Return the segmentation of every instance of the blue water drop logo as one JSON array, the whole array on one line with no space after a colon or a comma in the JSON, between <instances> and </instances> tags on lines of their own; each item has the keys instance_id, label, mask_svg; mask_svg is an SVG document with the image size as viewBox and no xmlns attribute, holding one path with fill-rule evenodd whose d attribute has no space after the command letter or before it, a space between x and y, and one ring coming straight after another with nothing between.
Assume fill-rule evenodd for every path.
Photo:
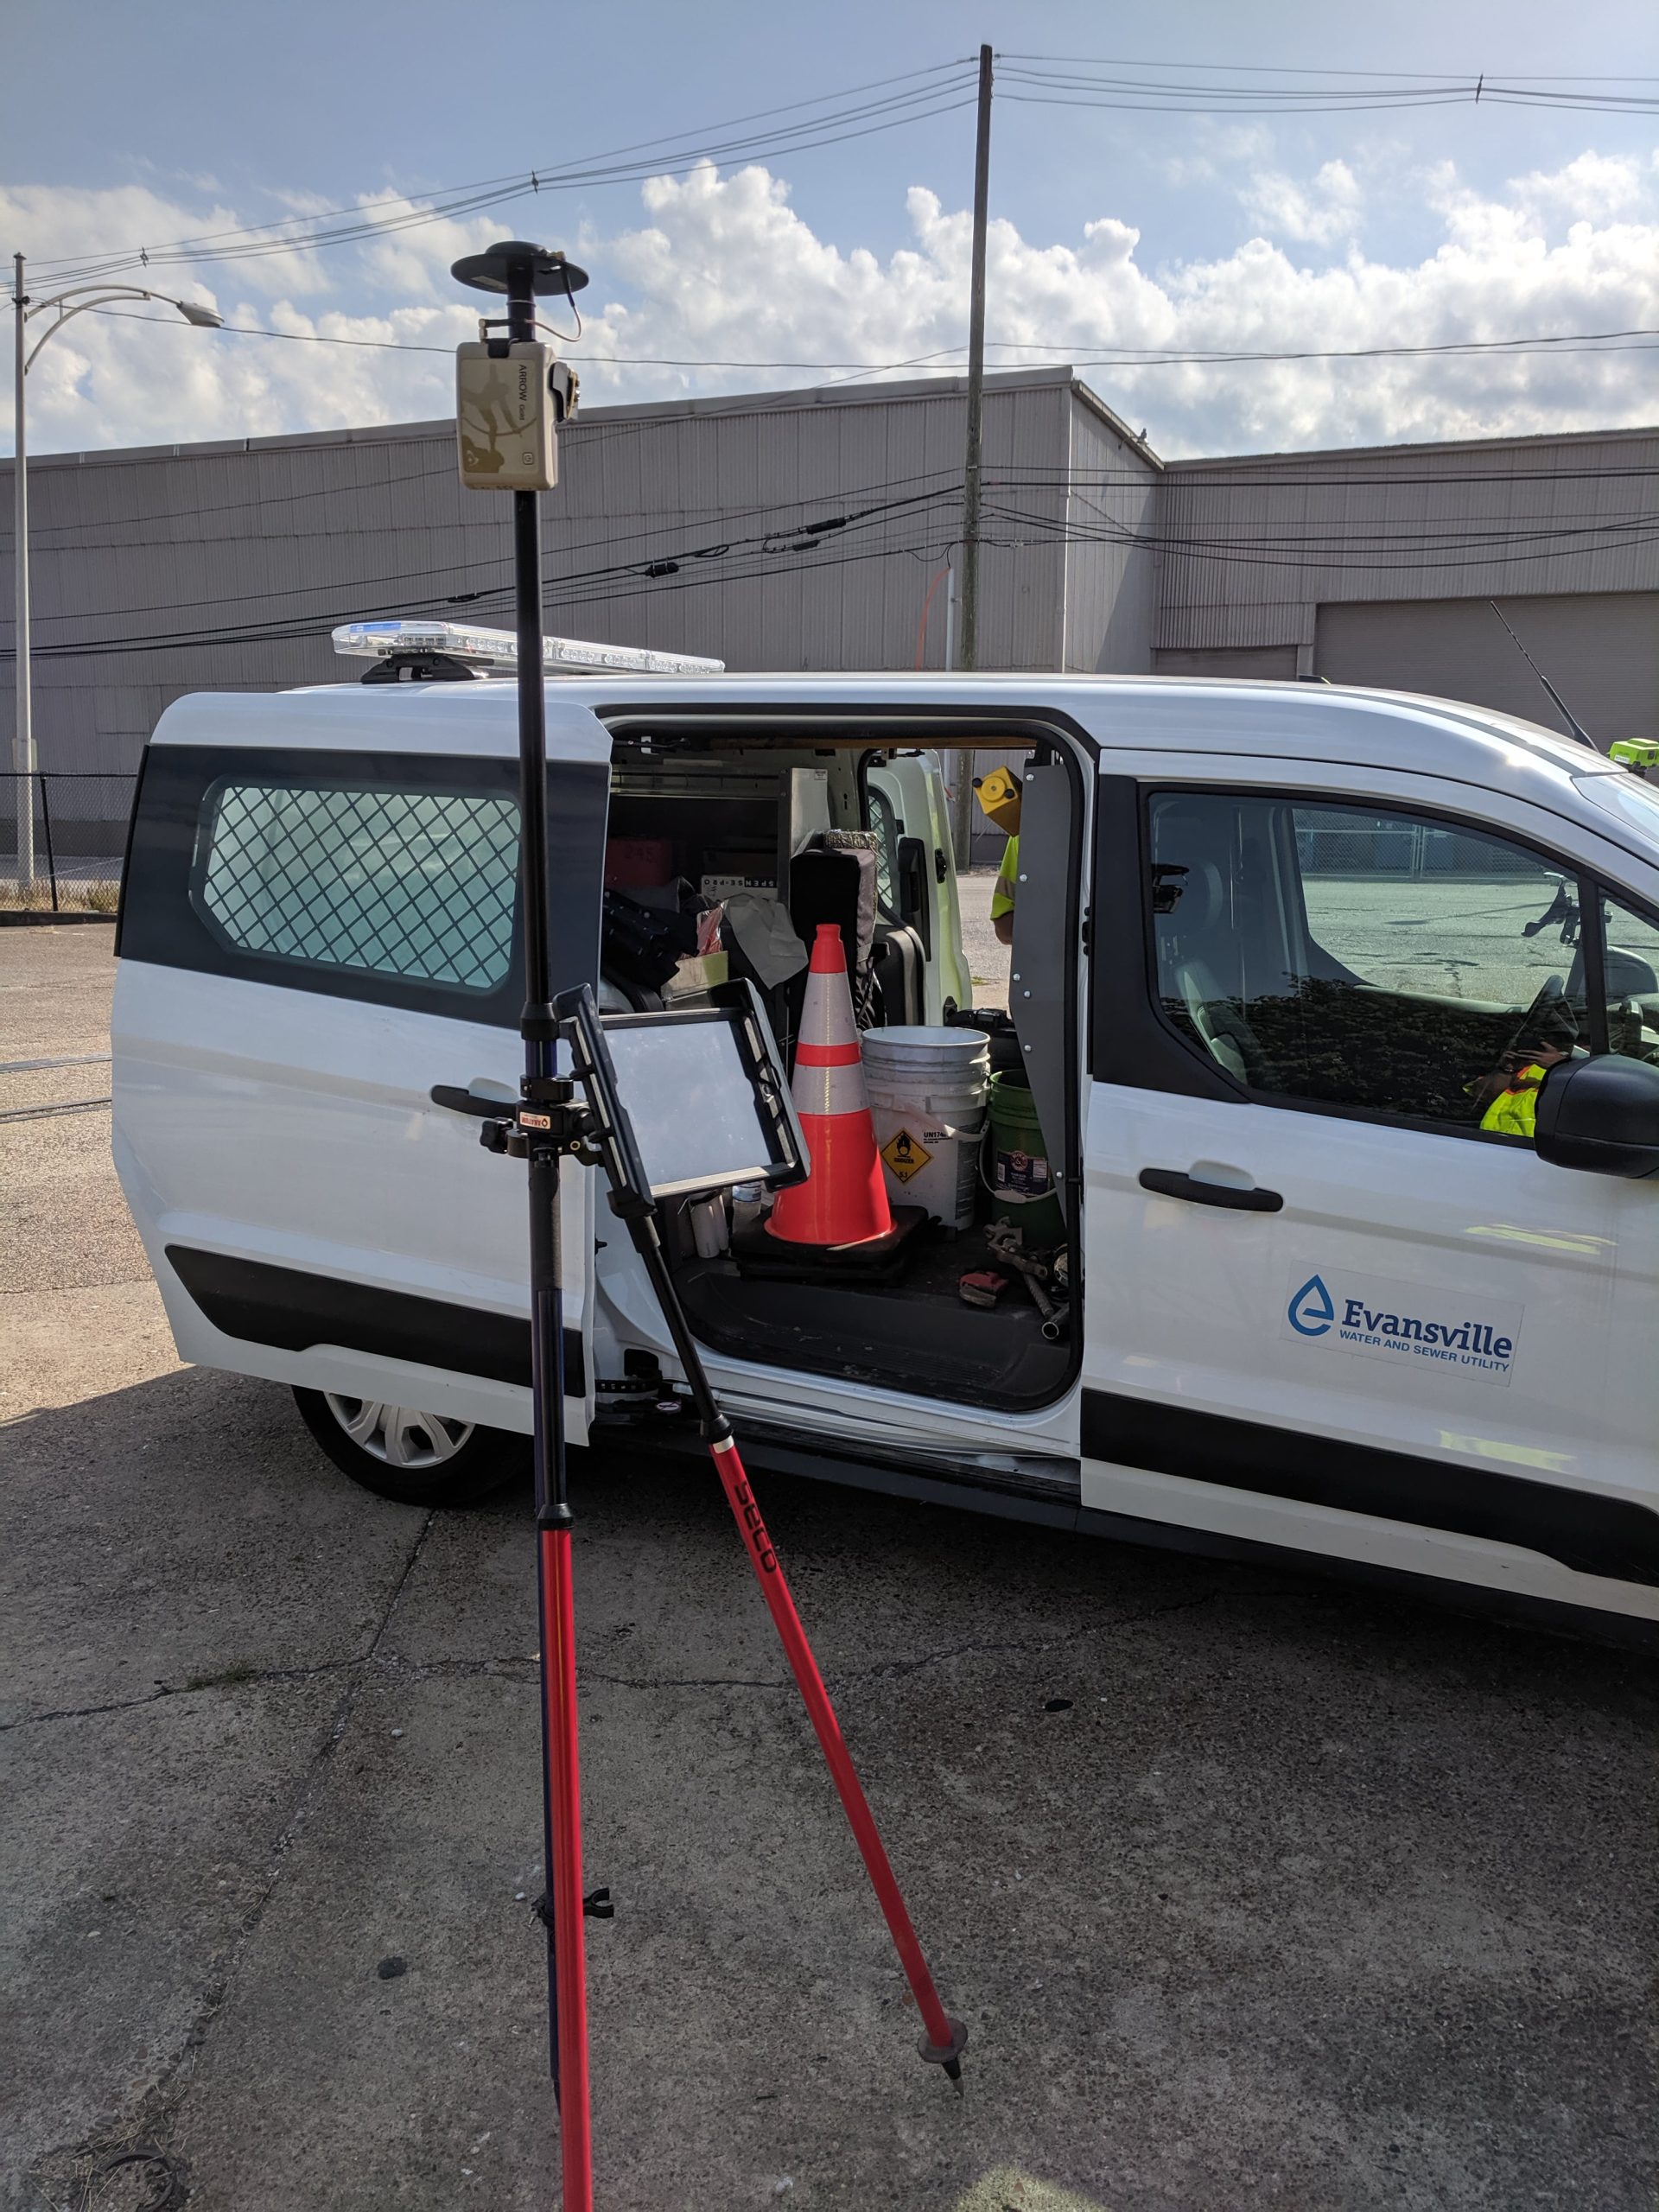
<instances>
[{"instance_id":1,"label":"blue water drop logo","mask_svg":"<svg viewBox=\"0 0 1659 2212\"><path fill-rule=\"evenodd\" d=\"M1334 1320L1335 1308L1330 1294L1321 1277L1316 1274L1294 1293L1287 1308L1287 1317L1293 1329L1305 1337L1316 1338L1327 1333Z\"/></svg>"}]
</instances>

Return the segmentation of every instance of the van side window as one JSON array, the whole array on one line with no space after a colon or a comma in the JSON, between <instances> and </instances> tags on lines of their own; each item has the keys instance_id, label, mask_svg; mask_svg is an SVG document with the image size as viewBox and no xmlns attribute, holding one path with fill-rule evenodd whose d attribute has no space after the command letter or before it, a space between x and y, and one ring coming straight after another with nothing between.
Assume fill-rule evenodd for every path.
<instances>
[{"instance_id":1,"label":"van side window","mask_svg":"<svg viewBox=\"0 0 1659 2212\"><path fill-rule=\"evenodd\" d=\"M1659 1063L1659 923L1623 901L1605 895L1602 901L1605 970L1610 1050Z\"/></svg>"},{"instance_id":2,"label":"van side window","mask_svg":"<svg viewBox=\"0 0 1659 2212\"><path fill-rule=\"evenodd\" d=\"M1166 1021L1253 1096L1501 1136L1530 1137L1532 1097L1548 1065L1592 1046L1579 932L1581 888L1572 869L1483 829L1367 807L1242 794L1164 791L1150 798L1150 893L1157 995Z\"/></svg>"},{"instance_id":3,"label":"van side window","mask_svg":"<svg viewBox=\"0 0 1659 2212\"><path fill-rule=\"evenodd\" d=\"M512 963L518 833L517 804L505 796L371 788L308 788L226 778L206 794L193 895L202 915L232 947L266 957L405 978L476 992L489 992L503 982Z\"/></svg>"},{"instance_id":4,"label":"van side window","mask_svg":"<svg viewBox=\"0 0 1659 2212\"><path fill-rule=\"evenodd\" d=\"M893 806L885 794L873 789L867 793L868 823L875 837L876 868L876 896L880 911L886 918L895 920L899 918L896 865L898 831Z\"/></svg>"}]
</instances>

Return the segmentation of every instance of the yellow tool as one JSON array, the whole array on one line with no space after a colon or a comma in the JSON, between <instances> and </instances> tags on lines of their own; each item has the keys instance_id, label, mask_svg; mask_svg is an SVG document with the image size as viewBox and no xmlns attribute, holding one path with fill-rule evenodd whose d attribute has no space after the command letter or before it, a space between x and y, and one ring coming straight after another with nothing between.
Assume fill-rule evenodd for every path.
<instances>
[{"instance_id":1,"label":"yellow tool","mask_svg":"<svg viewBox=\"0 0 1659 2212\"><path fill-rule=\"evenodd\" d=\"M1019 776L1007 766L1001 766L982 778L975 778L974 789L979 804L985 815L998 830L1011 836L1019 834L1020 817L1021 785Z\"/></svg>"}]
</instances>

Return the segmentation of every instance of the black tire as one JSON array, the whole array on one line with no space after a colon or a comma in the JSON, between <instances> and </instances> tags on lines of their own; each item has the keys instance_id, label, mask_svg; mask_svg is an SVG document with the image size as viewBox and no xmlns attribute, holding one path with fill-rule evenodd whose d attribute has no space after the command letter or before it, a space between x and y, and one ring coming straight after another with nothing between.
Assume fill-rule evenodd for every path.
<instances>
[{"instance_id":1,"label":"black tire","mask_svg":"<svg viewBox=\"0 0 1659 2212\"><path fill-rule=\"evenodd\" d=\"M381 1451L353 1440L335 1407L366 1408L369 1402L296 1387L292 1393L302 1419L322 1450L348 1478L374 1494L397 1503L430 1509L462 1508L480 1502L510 1480L526 1473L531 1464L531 1440L515 1433L453 1422L432 1422L428 1433L434 1449L445 1454L429 1465L395 1465ZM412 1431L425 1417L408 1415L404 1427ZM452 1442L456 1428L467 1430L462 1441Z\"/></svg>"}]
</instances>

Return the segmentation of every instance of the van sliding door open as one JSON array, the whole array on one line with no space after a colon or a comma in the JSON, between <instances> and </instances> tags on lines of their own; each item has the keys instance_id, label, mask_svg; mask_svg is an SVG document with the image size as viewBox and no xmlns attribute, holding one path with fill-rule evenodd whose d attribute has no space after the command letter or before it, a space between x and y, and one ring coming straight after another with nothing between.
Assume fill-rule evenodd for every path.
<instances>
[{"instance_id":1,"label":"van sliding door open","mask_svg":"<svg viewBox=\"0 0 1659 2212\"><path fill-rule=\"evenodd\" d=\"M1065 1295L1064 1268L1046 1307L986 1241L1027 1194L1028 1175L999 1202L988 1114L991 1075L1027 1100L1020 1128L1041 1127L1069 1202L1077 1148L1080 872L1089 782L1061 739L1037 750L1042 765L1027 848L1035 881L1022 912L1031 969L1014 1016L970 1044L976 986L964 954L945 797L947 759L998 743L1001 729L917 712L702 714L687 709L616 721L611 855L645 922L671 902L743 918L729 945L730 971L754 982L786 1050L800 1039L808 947L826 920L840 929L890 1205L922 1223L884 1274L755 1244L752 1222L712 1209L674 1208L661 1226L684 1306L734 1408L806 1434L887 1438L936 1465L1028 1452L1033 1466L1075 1457L1075 1336L1045 1325ZM601 1343L670 1360L661 1326L620 1242L601 1253ZM1029 1256L1048 1269L1066 1236L1064 1208L1031 1208ZM690 957L658 988L665 1004L694 1002L705 964ZM949 1092L925 1080L929 1052L970 1066L973 1080ZM606 980L620 991L651 981L621 964ZM1022 755L1041 732L1010 726L1010 753ZM890 1071L909 1079L909 1119Z\"/></svg>"}]
</instances>

